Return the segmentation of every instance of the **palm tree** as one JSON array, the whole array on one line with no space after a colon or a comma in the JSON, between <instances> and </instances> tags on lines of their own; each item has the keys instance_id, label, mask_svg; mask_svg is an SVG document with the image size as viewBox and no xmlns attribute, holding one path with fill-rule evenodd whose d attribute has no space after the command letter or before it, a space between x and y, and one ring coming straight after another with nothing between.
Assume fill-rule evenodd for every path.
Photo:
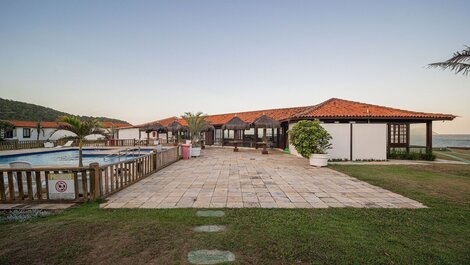
<instances>
[{"instance_id":1,"label":"palm tree","mask_svg":"<svg viewBox=\"0 0 470 265\"><path fill-rule=\"evenodd\" d=\"M37 131L37 141L39 141L40 136L40 132L42 132L44 137L45 133L45 132L42 125L40 121L39 120L36 124L35 130Z\"/></svg>"},{"instance_id":2,"label":"palm tree","mask_svg":"<svg viewBox=\"0 0 470 265\"><path fill-rule=\"evenodd\" d=\"M207 121L205 120L207 116L202 113L203 112L198 112L194 114L190 112L186 112L182 117L187 123L188 125L191 137L191 141L193 145L197 146L199 144L200 136L201 132L209 125Z\"/></svg>"},{"instance_id":3,"label":"palm tree","mask_svg":"<svg viewBox=\"0 0 470 265\"><path fill-rule=\"evenodd\" d=\"M54 132L61 130L65 130L74 133L79 145L79 167L83 167L83 161L82 163L83 158L82 151L83 141L87 135L98 134L106 136L106 132L100 128L102 127L100 122L94 119L83 121L75 117L69 116L64 116L59 119L60 124Z\"/></svg>"},{"instance_id":4,"label":"palm tree","mask_svg":"<svg viewBox=\"0 0 470 265\"><path fill-rule=\"evenodd\" d=\"M451 71L455 71L456 74L461 73L464 75L468 75L470 72L470 46L465 46L467 47L463 51L454 53L452 57L446 61L429 64L429 67L445 69L450 69Z\"/></svg>"}]
</instances>

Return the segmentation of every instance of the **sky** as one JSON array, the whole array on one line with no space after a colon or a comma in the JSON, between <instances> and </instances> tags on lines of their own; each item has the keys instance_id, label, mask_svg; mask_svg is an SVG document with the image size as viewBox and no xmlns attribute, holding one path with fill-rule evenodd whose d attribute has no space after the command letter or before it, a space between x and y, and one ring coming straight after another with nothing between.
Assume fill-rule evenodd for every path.
<instances>
[{"instance_id":1,"label":"sky","mask_svg":"<svg viewBox=\"0 0 470 265\"><path fill-rule=\"evenodd\" d=\"M470 76L456 75L452 72L426 68L427 64L448 59L452 54L470 44L469 24L470 1L362 1L260 1L254 0L172 1L50 1L0 0L0 97L42 105L73 114L119 118L136 124L182 114L189 111L211 114L274 108L313 105L333 97L418 111L454 114L460 116L451 122L435 122L433 129L439 133L470 133Z\"/></svg>"}]
</instances>

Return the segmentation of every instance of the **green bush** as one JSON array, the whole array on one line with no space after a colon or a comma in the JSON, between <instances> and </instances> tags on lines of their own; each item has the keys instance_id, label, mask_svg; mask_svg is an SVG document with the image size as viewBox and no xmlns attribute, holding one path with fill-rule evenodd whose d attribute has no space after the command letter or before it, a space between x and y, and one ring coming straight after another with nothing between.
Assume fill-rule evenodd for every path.
<instances>
[{"instance_id":1,"label":"green bush","mask_svg":"<svg viewBox=\"0 0 470 265\"><path fill-rule=\"evenodd\" d=\"M422 160L433 161L437 158L436 157L432 152L433 151L427 151L423 152L422 150L418 151L419 152L413 151L407 152L406 150L402 149L391 149L388 154L388 158L390 159L407 160Z\"/></svg>"},{"instance_id":2,"label":"green bush","mask_svg":"<svg viewBox=\"0 0 470 265\"><path fill-rule=\"evenodd\" d=\"M306 158L309 158L311 154L324 154L331 146L330 140L332 139L331 135L321 126L318 120L313 121L303 120L298 122L297 122L289 132L291 144L296 148L297 152Z\"/></svg>"}]
</instances>

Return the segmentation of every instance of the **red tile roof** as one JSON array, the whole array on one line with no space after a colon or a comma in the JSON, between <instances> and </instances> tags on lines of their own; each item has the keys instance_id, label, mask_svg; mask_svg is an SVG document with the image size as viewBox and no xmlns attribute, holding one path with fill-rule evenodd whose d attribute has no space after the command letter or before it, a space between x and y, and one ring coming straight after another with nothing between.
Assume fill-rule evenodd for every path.
<instances>
[{"instance_id":1,"label":"red tile roof","mask_svg":"<svg viewBox=\"0 0 470 265\"><path fill-rule=\"evenodd\" d=\"M449 114L432 113L416 112L381 106L357 102L335 98L333 98L317 105L309 106L286 108L273 109L252 111L222 114L210 115L206 119L213 125L223 125L236 115L246 123L251 123L264 114L271 118L280 121L304 119L324 118L331 119L413 119L436 120L453 120L456 116ZM183 125L187 125L183 119L175 117L171 117L165 119L134 126L134 128L138 128L155 123L159 123L164 126L166 126L175 120L179 122Z\"/></svg>"},{"instance_id":2,"label":"red tile roof","mask_svg":"<svg viewBox=\"0 0 470 265\"><path fill-rule=\"evenodd\" d=\"M24 121L10 120L9 122L13 124L16 127L20 127L35 128L37 123L38 122L32 121ZM127 127L130 125L126 123L105 122L101 122L102 126L107 128L113 126L119 128ZM56 128L59 126L59 122L41 122L41 126L44 128Z\"/></svg>"},{"instance_id":3,"label":"red tile roof","mask_svg":"<svg viewBox=\"0 0 470 265\"><path fill-rule=\"evenodd\" d=\"M332 98L320 104L313 106L306 110L298 113L292 117L296 119L307 118L353 118L376 119L419 119L442 120L453 120L456 116L450 114L432 113L428 113L411 111L363 103L340 99L336 98Z\"/></svg>"}]
</instances>

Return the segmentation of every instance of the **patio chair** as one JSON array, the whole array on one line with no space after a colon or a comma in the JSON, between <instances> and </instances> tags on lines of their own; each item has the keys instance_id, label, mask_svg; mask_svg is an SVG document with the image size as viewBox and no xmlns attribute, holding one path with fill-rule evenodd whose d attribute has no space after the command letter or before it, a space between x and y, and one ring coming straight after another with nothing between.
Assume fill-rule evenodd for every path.
<instances>
[{"instance_id":1,"label":"patio chair","mask_svg":"<svg viewBox=\"0 0 470 265\"><path fill-rule=\"evenodd\" d=\"M58 148L71 147L73 143L73 142L71 139L70 141L68 141L62 146L57 146L54 148Z\"/></svg>"},{"instance_id":2,"label":"patio chair","mask_svg":"<svg viewBox=\"0 0 470 265\"><path fill-rule=\"evenodd\" d=\"M54 143L50 142L45 142L44 145L45 148L53 148L54 147Z\"/></svg>"}]
</instances>

